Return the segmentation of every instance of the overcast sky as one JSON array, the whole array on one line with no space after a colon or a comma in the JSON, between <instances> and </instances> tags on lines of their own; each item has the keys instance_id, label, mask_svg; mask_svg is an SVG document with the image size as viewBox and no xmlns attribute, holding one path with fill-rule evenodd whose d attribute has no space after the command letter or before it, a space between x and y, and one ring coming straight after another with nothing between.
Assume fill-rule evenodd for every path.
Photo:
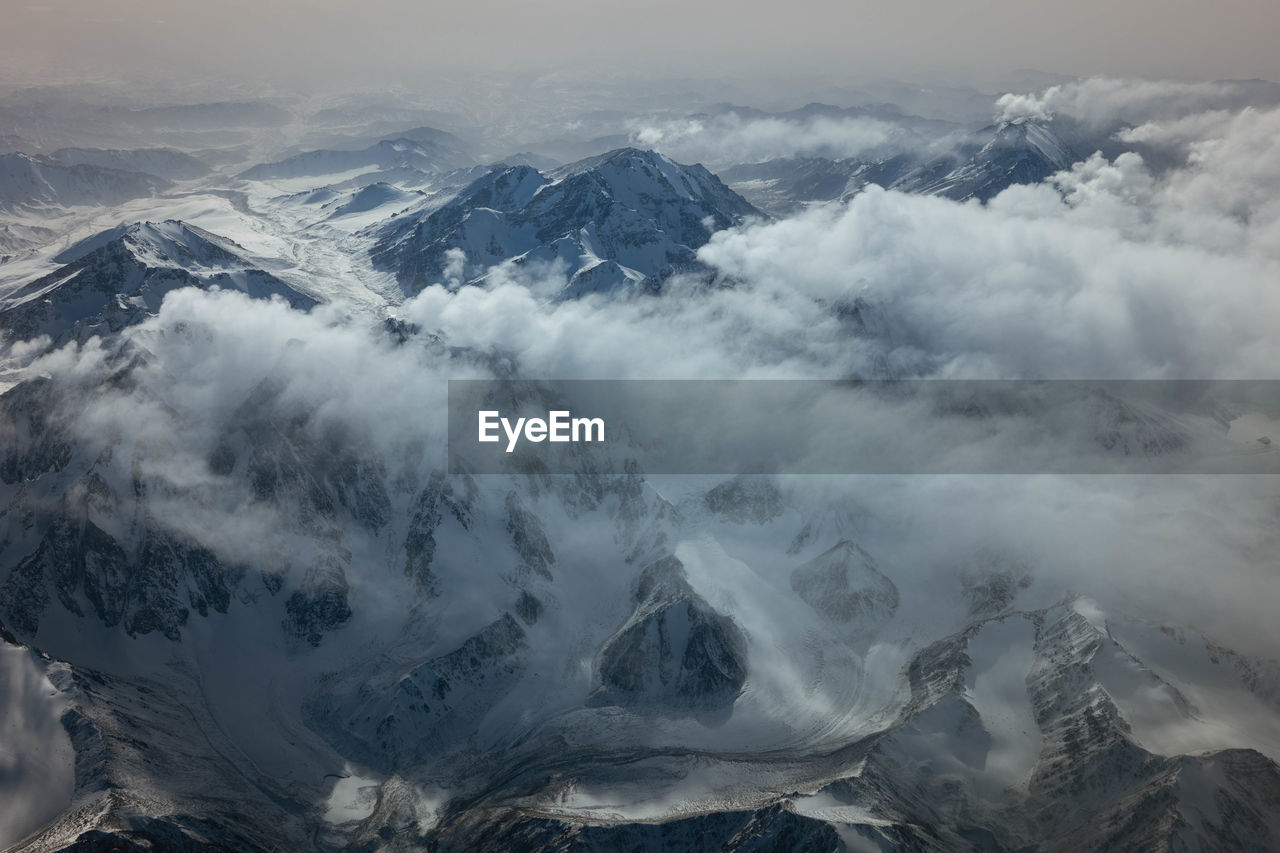
<instances>
[{"instance_id":1,"label":"overcast sky","mask_svg":"<svg viewBox=\"0 0 1280 853\"><path fill-rule=\"evenodd\" d=\"M575 67L650 75L666 71L712 77L742 73L831 72L927 77L952 73L986 75L1027 68L1063 73L1215 78L1280 77L1280 5L1273 0L1082 0L1052 4L1025 0L787 0L556 0L439 2L432 0L113 0L109 3L62 0L7 0L0 24L0 72L12 82L93 76L113 78L163 75L178 83L213 78L301 87L407 79L417 71Z\"/></svg>"}]
</instances>

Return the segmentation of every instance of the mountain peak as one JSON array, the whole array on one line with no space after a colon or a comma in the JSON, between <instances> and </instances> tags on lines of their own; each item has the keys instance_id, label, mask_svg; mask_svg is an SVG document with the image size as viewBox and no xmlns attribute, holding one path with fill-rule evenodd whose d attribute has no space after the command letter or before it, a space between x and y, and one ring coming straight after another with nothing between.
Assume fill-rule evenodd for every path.
<instances>
[{"instance_id":1,"label":"mountain peak","mask_svg":"<svg viewBox=\"0 0 1280 853\"><path fill-rule=\"evenodd\" d=\"M549 173L555 179L560 180L586 174L595 174L614 184L625 176L637 179L653 181L686 197L697 196L725 189L718 179L699 164L683 165L656 151L631 147L624 147L566 165Z\"/></svg>"},{"instance_id":2,"label":"mountain peak","mask_svg":"<svg viewBox=\"0 0 1280 853\"><path fill-rule=\"evenodd\" d=\"M999 123L992 138L979 153L1013 149L1021 149L1034 153L1056 169L1066 168L1078 159L1067 143L1063 141L1047 122L1027 117L1021 117Z\"/></svg>"},{"instance_id":3,"label":"mountain peak","mask_svg":"<svg viewBox=\"0 0 1280 853\"><path fill-rule=\"evenodd\" d=\"M105 332L115 333L156 313L167 292L184 287L215 287L238 290L258 299L279 295L296 308L308 308L316 302L255 265L238 243L180 220L170 219L157 222L145 221L114 227L77 243L54 258L64 265L18 290L0 309L0 324L17 339L47 335L55 345Z\"/></svg>"},{"instance_id":4,"label":"mountain peak","mask_svg":"<svg viewBox=\"0 0 1280 853\"><path fill-rule=\"evenodd\" d=\"M418 288L442 281L450 251L460 248L466 259L462 283L475 283L487 276L490 268L501 262L563 264L570 278L562 294L566 297L631 288L643 281L658 282L675 271L696 266L696 251L713 233L759 212L703 167L682 165L657 152L633 148L620 148L555 169L545 175L528 165L500 166L471 183L448 204L418 219L394 223L372 251L375 265L394 270L403 286Z\"/></svg>"},{"instance_id":5,"label":"mountain peak","mask_svg":"<svg viewBox=\"0 0 1280 853\"><path fill-rule=\"evenodd\" d=\"M245 250L235 242L176 219L158 221L142 221L128 226L116 240L141 262L150 267L169 267L217 269L242 268L248 264L238 253Z\"/></svg>"},{"instance_id":6,"label":"mountain peak","mask_svg":"<svg viewBox=\"0 0 1280 853\"><path fill-rule=\"evenodd\" d=\"M560 167L558 171L565 174L575 174L609 165L628 167L665 164L678 168L685 168L656 151L632 147L622 147Z\"/></svg>"}]
</instances>

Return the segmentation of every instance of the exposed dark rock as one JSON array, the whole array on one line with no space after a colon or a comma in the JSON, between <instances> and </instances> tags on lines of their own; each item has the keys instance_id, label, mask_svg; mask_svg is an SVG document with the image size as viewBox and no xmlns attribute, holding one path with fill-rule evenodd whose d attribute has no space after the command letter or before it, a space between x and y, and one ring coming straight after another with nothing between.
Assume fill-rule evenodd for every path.
<instances>
[{"instance_id":1,"label":"exposed dark rock","mask_svg":"<svg viewBox=\"0 0 1280 853\"><path fill-rule=\"evenodd\" d=\"M476 496L475 483L469 477L463 478L460 486L455 489L454 480L445 476L442 472L436 471L431 474L426 486L415 499L404 543L406 575L413 578L418 588L429 594L435 594L435 579L431 569L437 546L436 532L447 512L466 530L470 529Z\"/></svg>"},{"instance_id":2,"label":"exposed dark rock","mask_svg":"<svg viewBox=\"0 0 1280 853\"><path fill-rule=\"evenodd\" d=\"M513 545L522 562L521 568L537 574L548 580L552 579L551 567L555 562L555 557L548 539L537 516L526 509L518 494L513 491L508 493L506 500L506 509L507 515L506 530L511 537Z\"/></svg>"},{"instance_id":3,"label":"exposed dark rock","mask_svg":"<svg viewBox=\"0 0 1280 853\"><path fill-rule=\"evenodd\" d=\"M765 524L781 515L783 507L782 494L771 478L761 477L739 477L713 487L705 496L705 504L711 512L729 521L740 524Z\"/></svg>"},{"instance_id":4,"label":"exposed dark rock","mask_svg":"<svg viewBox=\"0 0 1280 853\"><path fill-rule=\"evenodd\" d=\"M366 665L331 678L308 704L308 716L336 743L343 744L372 765L388 770L412 765L445 752L466 749L479 719L525 669L527 638L517 619L506 613L448 653L420 661L407 667L379 668L371 673Z\"/></svg>"},{"instance_id":5,"label":"exposed dark rock","mask_svg":"<svg viewBox=\"0 0 1280 853\"><path fill-rule=\"evenodd\" d=\"M326 633L341 627L353 615L347 600L348 587L343 566L339 561L325 555L309 568L299 589L294 591L286 603L287 616L282 624L287 634L304 640L312 646L318 646Z\"/></svg>"},{"instance_id":6,"label":"exposed dark rock","mask_svg":"<svg viewBox=\"0 0 1280 853\"><path fill-rule=\"evenodd\" d=\"M568 298L656 283L678 271L697 267L696 252L715 232L759 212L701 166L681 166L654 152L621 149L543 174L526 165L500 167L472 182L447 204L427 214L393 223L372 251L375 265L394 271L402 285L413 291L451 277L451 284L479 281L493 265L513 259L518 263L559 261L566 265L569 279L562 297Z\"/></svg>"},{"instance_id":7,"label":"exposed dark rock","mask_svg":"<svg viewBox=\"0 0 1280 853\"><path fill-rule=\"evenodd\" d=\"M826 620L842 624L855 624L859 629L873 630L888 621L897 610L899 598L896 586L880 572L873 558L859 546L845 539L829 550L793 570L791 580L792 589Z\"/></svg>"},{"instance_id":8,"label":"exposed dark rock","mask_svg":"<svg viewBox=\"0 0 1280 853\"><path fill-rule=\"evenodd\" d=\"M62 470L70 462L73 446L72 438L54 412L55 390L53 380L45 377L36 377L20 383L0 396L0 481L11 484L33 479L43 474Z\"/></svg>"},{"instance_id":9,"label":"exposed dark rock","mask_svg":"<svg viewBox=\"0 0 1280 853\"><path fill-rule=\"evenodd\" d=\"M777 804L757 811L726 811L658 823L625 823L610 825L579 824L509 811L471 813L449 825L432 839L433 849L441 853L458 853L475 850L518 850L524 853L601 853L605 851L700 851L707 853L828 853L846 849L836 829L826 822L798 815Z\"/></svg>"},{"instance_id":10,"label":"exposed dark rock","mask_svg":"<svg viewBox=\"0 0 1280 853\"><path fill-rule=\"evenodd\" d=\"M658 710L711 710L733 704L745 684L747 671L747 643L744 635L731 619L718 613L688 585L681 562L670 556L652 563L642 573L634 596L635 610L627 621L601 648L596 664L598 687L590 700L596 705L615 704L642 706Z\"/></svg>"},{"instance_id":11,"label":"exposed dark rock","mask_svg":"<svg viewBox=\"0 0 1280 853\"><path fill-rule=\"evenodd\" d=\"M515 604L516 615L528 625L536 624L544 608L541 601L524 590Z\"/></svg>"}]
</instances>

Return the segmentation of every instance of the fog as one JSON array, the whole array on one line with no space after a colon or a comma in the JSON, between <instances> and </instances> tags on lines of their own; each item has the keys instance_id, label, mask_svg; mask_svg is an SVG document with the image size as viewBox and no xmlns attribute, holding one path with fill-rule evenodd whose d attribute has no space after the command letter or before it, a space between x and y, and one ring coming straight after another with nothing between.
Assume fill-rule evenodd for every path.
<instances>
[{"instance_id":1,"label":"fog","mask_svg":"<svg viewBox=\"0 0 1280 853\"><path fill-rule=\"evenodd\" d=\"M126 79L144 84L224 81L320 91L396 81L416 87L439 86L442 73L556 71L584 79L621 75L650 79L682 74L771 77L803 73L890 75L953 81L957 72L976 78L1028 67L1069 74L1105 73L1180 78L1277 78L1280 66L1274 47L1280 12L1268 0L1190 0L1173 5L1157 0L1138 0L1118 6L1101 0L1083 0L1046 15L1043 6L1006 0L954 3L931 0L892 4L847 3L819 0L790 3L714 0L693 4L661 0L637 6L614 0L546 0L532 5L490 0L461 4L388 0L255 3L233 0L214 4L161 0L135 0L89 5L73 0L7 3L0 32L0 74L29 81Z\"/></svg>"}]
</instances>

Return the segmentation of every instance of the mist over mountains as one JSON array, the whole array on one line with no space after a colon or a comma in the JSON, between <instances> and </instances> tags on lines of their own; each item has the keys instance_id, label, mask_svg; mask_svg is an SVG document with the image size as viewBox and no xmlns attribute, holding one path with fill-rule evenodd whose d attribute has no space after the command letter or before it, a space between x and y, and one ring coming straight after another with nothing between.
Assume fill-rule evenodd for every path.
<instances>
[{"instance_id":1,"label":"mist over mountains","mask_svg":"<svg viewBox=\"0 0 1280 853\"><path fill-rule=\"evenodd\" d=\"M386 94L184 102L71 87L11 91L0 105L0 556L0 848L27 853L82 850L1280 850L1280 632L1274 627L1280 498L1273 475L1070 476L1052 473L1057 447L1025 441L1047 473L1027 476L665 477L584 449L570 474L451 472L445 450L447 379L1274 379L1280 346L1280 86L1260 81L1187 82L1062 78L1028 91L929 90L904 84L832 87L833 102L724 102L721 90L669 98L558 85L542 102L495 90L490 100ZM1280 412L1225 406L1170 410L1099 395L1074 410L1075 439L1104 457L1225 453L1260 471L1280 450ZM903 453L927 444L940 417L965 418L996 447L1024 444L1014 412L955 398L947 411L885 403L865 425L812 421L853 446L889 434Z\"/></svg>"}]
</instances>

